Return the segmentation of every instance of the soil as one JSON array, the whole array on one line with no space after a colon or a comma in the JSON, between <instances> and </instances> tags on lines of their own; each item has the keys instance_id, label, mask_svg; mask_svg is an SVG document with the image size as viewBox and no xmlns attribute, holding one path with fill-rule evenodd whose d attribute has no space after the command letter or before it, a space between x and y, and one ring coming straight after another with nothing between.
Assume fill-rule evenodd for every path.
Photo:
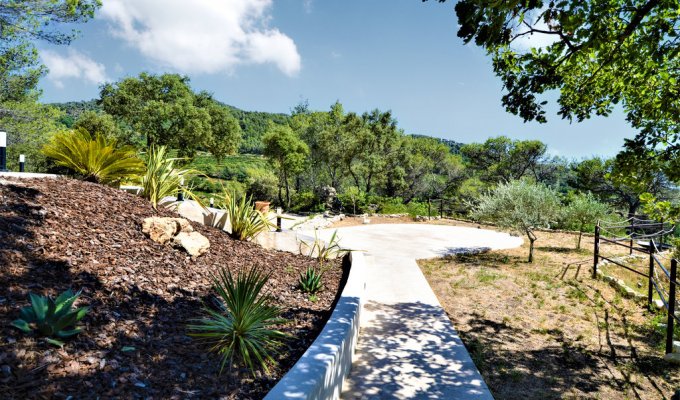
<instances>
[{"instance_id":1,"label":"soil","mask_svg":"<svg viewBox=\"0 0 680 400\"><path fill-rule=\"evenodd\" d=\"M528 243L518 249L497 251L471 256L459 256L446 260L420 261L421 268L460 335L496 399L554 399L558 398L601 399L654 399L669 398L680 386L680 367L664 362L665 328L657 326L659 322L665 323L665 315L652 313L636 302L624 298L605 282L591 278L593 238L583 237L583 250L575 250L576 236L571 234L539 232L534 264L527 263ZM611 256L628 254L626 249L604 244L604 250Z\"/></svg>"},{"instance_id":2,"label":"soil","mask_svg":"<svg viewBox=\"0 0 680 400\"><path fill-rule=\"evenodd\" d=\"M289 253L265 250L255 244L232 240L222 231L193 223L194 229L209 238L211 245L208 253L195 259L179 249L153 242L140 231L143 219L153 215L176 216L171 210L156 211L143 199L113 188L69 179L6 180L0 182L0 397L8 399L45 398L98 398L145 399L194 398L261 399L299 358L324 326L343 283L346 269L341 260L331 261L324 276L325 288L313 303L297 287L298 274L318 261ZM203 305L215 302L210 277L222 267L235 273L255 267L270 275L266 290L288 322L279 328L291 336L275 356L277 363L268 376L258 372L256 376L244 371L219 375L219 356L208 352L206 345L187 336L186 324L202 315ZM91 309L81 322L84 331L66 342L62 350L8 325L28 303L28 292L54 296L69 288L83 292L76 306L88 305Z\"/></svg>"}]
</instances>

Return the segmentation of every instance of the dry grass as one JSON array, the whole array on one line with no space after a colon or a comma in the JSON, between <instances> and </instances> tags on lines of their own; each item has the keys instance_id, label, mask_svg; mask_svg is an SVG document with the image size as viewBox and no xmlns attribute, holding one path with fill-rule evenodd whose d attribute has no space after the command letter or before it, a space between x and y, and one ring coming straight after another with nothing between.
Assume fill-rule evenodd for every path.
<instances>
[{"instance_id":1,"label":"dry grass","mask_svg":"<svg viewBox=\"0 0 680 400\"><path fill-rule=\"evenodd\" d=\"M447 260L420 261L421 267L497 399L540 399L563 398L622 399L652 399L669 398L680 385L680 368L666 363L662 360L664 336L655 324L663 318L653 314L631 300L625 299L604 282L591 279L593 238L584 237L581 251L574 250L576 237L570 234L538 232L535 263L525 263L528 252L528 244L517 249L491 252L472 256L460 256ZM605 246L604 251L613 256L626 254L627 249ZM582 262L580 268L575 264L567 268L567 264Z\"/></svg>"}]
</instances>

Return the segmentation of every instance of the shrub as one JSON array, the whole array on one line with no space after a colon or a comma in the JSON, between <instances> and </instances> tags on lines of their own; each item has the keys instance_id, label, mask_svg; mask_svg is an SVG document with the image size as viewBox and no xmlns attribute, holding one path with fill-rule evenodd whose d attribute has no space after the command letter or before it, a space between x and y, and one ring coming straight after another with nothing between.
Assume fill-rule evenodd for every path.
<instances>
[{"instance_id":1,"label":"shrub","mask_svg":"<svg viewBox=\"0 0 680 400\"><path fill-rule=\"evenodd\" d=\"M310 266L306 269L304 273L300 273L299 281L300 289L305 293L314 294L321 290L323 286L322 280L323 276L323 271L322 271Z\"/></svg>"},{"instance_id":2,"label":"shrub","mask_svg":"<svg viewBox=\"0 0 680 400\"><path fill-rule=\"evenodd\" d=\"M141 183L142 189L141 196L150 201L153 207L156 209L163 198L176 195L180 189L184 191L187 197L196 198L188 187L182 187L180 184L183 178L186 178L186 183L192 175L196 172L189 169L180 169L175 166L175 161L181 160L178 158L172 158L168 157L166 146L152 146L147 155L147 166L146 173L142 176Z\"/></svg>"},{"instance_id":3,"label":"shrub","mask_svg":"<svg viewBox=\"0 0 680 400\"><path fill-rule=\"evenodd\" d=\"M272 172L268 170L249 168L246 170L247 174L246 182L248 194L257 200L271 201L277 197L278 183L278 177Z\"/></svg>"},{"instance_id":4,"label":"shrub","mask_svg":"<svg viewBox=\"0 0 680 400\"><path fill-rule=\"evenodd\" d=\"M339 244L340 239L337 235L337 230L333 232L333 233L328 243L327 243L319 238L316 230L315 233L314 241L308 242L301 240L299 247L300 254L303 254L303 248L306 247L309 249L308 254L309 257L315 257L320 260L325 261L342 256L352 250L344 249Z\"/></svg>"},{"instance_id":5,"label":"shrub","mask_svg":"<svg viewBox=\"0 0 680 400\"><path fill-rule=\"evenodd\" d=\"M194 321L195 323L188 326L190 336L206 340L211 346L210 350L222 356L220 374L227 365L230 372L234 363L240 363L254 374L257 367L262 367L268 374L268 363L274 363L272 355L286 335L274 327L285 322L280 316L282 310L269 304L271 299L268 295L261 293L269 277L252 268L247 274L240 273L234 280L232 273L223 269L213 279L214 288L219 297L218 309L204 308L208 316Z\"/></svg>"},{"instance_id":6,"label":"shrub","mask_svg":"<svg viewBox=\"0 0 680 400\"><path fill-rule=\"evenodd\" d=\"M309 191L295 192L292 197L292 202L291 211L295 212L304 211L316 210L319 205L319 199L313 192Z\"/></svg>"},{"instance_id":7,"label":"shrub","mask_svg":"<svg viewBox=\"0 0 680 400\"><path fill-rule=\"evenodd\" d=\"M537 239L533 232L535 228L547 227L559 218L561 204L557 192L541 184L535 184L525 180L518 180L498 185L493 191L486 195L482 195L472 214L475 219L493 222L502 227L526 234L530 242L530 248L528 262L533 262L534 241Z\"/></svg>"},{"instance_id":8,"label":"shrub","mask_svg":"<svg viewBox=\"0 0 680 400\"><path fill-rule=\"evenodd\" d=\"M217 204L226 211L222 219L218 222L217 226L223 229L227 219L231 226L230 235L232 238L243 241L253 239L261 233L275 227L263 213L255 209L252 203L252 199L245 196L238 197L236 193L232 192L228 192L225 190L221 200L221 204Z\"/></svg>"},{"instance_id":9,"label":"shrub","mask_svg":"<svg viewBox=\"0 0 680 400\"><path fill-rule=\"evenodd\" d=\"M579 234L577 242L577 249L581 249L581 244L582 234L588 226L593 227L598 220L606 216L609 212L609 207L595 199L591 193L579 194L574 197L565 211L564 218L569 228L574 228L578 230Z\"/></svg>"},{"instance_id":10,"label":"shrub","mask_svg":"<svg viewBox=\"0 0 680 400\"><path fill-rule=\"evenodd\" d=\"M67 290L58 296L56 300L51 298L34 294L29 294L31 305L21 309L20 314L20 318L13 321L11 325L26 333L30 333L35 330L41 335L46 337L45 341L51 344L59 346L63 346L63 341L54 338L64 339L80 333L82 329L74 325L87 314L89 307L83 307L73 310L72 306L78 298L80 294Z\"/></svg>"},{"instance_id":11,"label":"shrub","mask_svg":"<svg viewBox=\"0 0 680 400\"><path fill-rule=\"evenodd\" d=\"M357 214L357 211L361 211L365 207L366 199L366 194L362 190L355 186L349 186L344 192L337 196L342 205L345 210L349 211L351 210L353 214Z\"/></svg>"},{"instance_id":12,"label":"shrub","mask_svg":"<svg viewBox=\"0 0 680 400\"><path fill-rule=\"evenodd\" d=\"M107 140L104 136L97 134L93 136L83 128L73 131L63 131L55 134L49 143L44 146L42 150L45 156L54 160L57 165L68 168L87 181L105 184L117 184L125 178L132 178L144 172L144 164L137 156L134 148L129 146L116 148L116 140Z\"/></svg>"}]
</instances>

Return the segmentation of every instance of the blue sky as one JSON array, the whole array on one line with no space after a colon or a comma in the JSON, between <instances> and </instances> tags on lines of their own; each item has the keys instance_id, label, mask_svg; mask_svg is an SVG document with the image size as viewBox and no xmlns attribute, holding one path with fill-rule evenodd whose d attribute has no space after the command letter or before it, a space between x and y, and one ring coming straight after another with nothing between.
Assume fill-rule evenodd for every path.
<instances>
[{"instance_id":1,"label":"blue sky","mask_svg":"<svg viewBox=\"0 0 680 400\"><path fill-rule=\"evenodd\" d=\"M216 99L245 110L287 112L305 98L314 110L326 110L338 99L348 111L364 112L372 109L391 110L405 133L425 134L465 142L481 142L492 136L505 135L520 139L538 139L548 143L551 154L574 158L596 155L612 156L618 152L625 138L635 135L620 111L607 118L597 117L583 123L568 123L555 114L556 107L551 107L548 124L524 123L519 117L506 113L500 103L502 92L500 80L493 74L489 57L480 48L464 44L456 36L457 24L452 2L441 4L433 0L423 3L419 0L280 0L106 0L95 20L80 26L81 36L70 47L55 47L39 44L41 55L50 72L41 84L44 103L97 98L100 83L137 75L143 71L155 73L174 72L189 76L194 89L211 91Z\"/></svg>"}]
</instances>

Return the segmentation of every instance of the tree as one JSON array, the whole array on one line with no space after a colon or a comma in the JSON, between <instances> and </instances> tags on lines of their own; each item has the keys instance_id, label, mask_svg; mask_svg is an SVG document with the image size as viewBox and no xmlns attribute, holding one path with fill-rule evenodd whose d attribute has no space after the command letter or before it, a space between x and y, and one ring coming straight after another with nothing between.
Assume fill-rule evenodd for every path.
<instances>
[{"instance_id":1,"label":"tree","mask_svg":"<svg viewBox=\"0 0 680 400\"><path fill-rule=\"evenodd\" d=\"M582 121L593 115L609 115L618 104L623 108L632 127L640 131L636 139L626 143L629 148L655 147L668 144L663 153L667 159L680 151L680 65L678 31L680 3L676 0L662 1L656 0L642 1L614 0L605 2L592 0L536 1L515 1L461 0L455 6L459 24L458 36L466 43L472 42L488 51L492 57L494 71L502 80L505 90L502 101L507 110L525 119L546 122L544 93L559 90L559 115L570 120ZM532 45L531 37L539 37L551 43L543 46ZM528 39L529 49L517 43Z\"/></svg>"},{"instance_id":2,"label":"tree","mask_svg":"<svg viewBox=\"0 0 680 400\"><path fill-rule=\"evenodd\" d=\"M541 184L535 184L525 180L516 180L498 185L494 190L487 194L481 196L479 203L475 206L472 214L475 219L493 222L504 228L509 229L526 234L530 242L528 262L533 262L534 243L537 239L534 233L535 228L547 228L558 219L561 205L557 192Z\"/></svg>"},{"instance_id":3,"label":"tree","mask_svg":"<svg viewBox=\"0 0 680 400\"><path fill-rule=\"evenodd\" d=\"M301 140L289 126L276 125L272 125L263 139L264 147L264 154L269 158L271 163L279 170L279 190L278 194L279 202L283 204L282 188L285 188L285 193L286 197L285 202L287 208L290 208L290 178L294 175L304 170L304 165L309 152L307 145Z\"/></svg>"},{"instance_id":4,"label":"tree","mask_svg":"<svg viewBox=\"0 0 680 400\"><path fill-rule=\"evenodd\" d=\"M205 145L211 138L211 118L209 113L197 103L196 96L189 86L189 78L174 74L152 75L143 72L138 78L130 77L113 84L105 84L100 89L100 102L104 110L134 131L138 136L146 139L147 148L156 145L163 145L179 149L180 156L192 157L198 148Z\"/></svg>"},{"instance_id":5,"label":"tree","mask_svg":"<svg viewBox=\"0 0 680 400\"><path fill-rule=\"evenodd\" d=\"M469 167L479 174L481 180L490 183L508 182L512 180L516 180L526 176L532 176L538 180L538 167L544 159L548 147L543 143L536 140L513 140L505 136L500 136L495 138L489 138L483 143L475 143L463 145L460 150Z\"/></svg>"},{"instance_id":6,"label":"tree","mask_svg":"<svg viewBox=\"0 0 680 400\"><path fill-rule=\"evenodd\" d=\"M92 135L101 135L110 140L116 140L123 144L131 145L134 143L130 143L131 138L125 136L111 115L104 113L99 113L92 111L85 111L80 115L78 119L73 125L74 130L82 129L88 132Z\"/></svg>"},{"instance_id":7,"label":"tree","mask_svg":"<svg viewBox=\"0 0 680 400\"><path fill-rule=\"evenodd\" d=\"M26 158L26 170L32 172L46 172L55 165L44 156L41 150L44 145L49 142L50 138L59 127L56 121L61 117L62 113L54 107L27 100L20 102L5 102L3 106L6 112L0 113L0 125L7 134L7 161L9 170L18 170L19 155L23 154Z\"/></svg>"},{"instance_id":8,"label":"tree","mask_svg":"<svg viewBox=\"0 0 680 400\"><path fill-rule=\"evenodd\" d=\"M77 31L65 29L59 25L85 22L94 16L94 12L102 3L98 0L36 0L30 1L0 0L0 104L9 101L22 101L34 94L39 78L47 71L39 62L38 53L33 41L40 40L53 44L68 44L75 38Z\"/></svg>"},{"instance_id":9,"label":"tree","mask_svg":"<svg viewBox=\"0 0 680 400\"><path fill-rule=\"evenodd\" d=\"M582 233L587 225L593 225L600 219L607 215L610 212L608 206L596 200L594 196L590 193L577 193L574 197L566 209L565 214L565 220L578 230L579 234L577 242L577 249L581 248Z\"/></svg>"},{"instance_id":10,"label":"tree","mask_svg":"<svg viewBox=\"0 0 680 400\"><path fill-rule=\"evenodd\" d=\"M236 153L241 139L241 128L237 120L232 115L228 108L219 104L207 93L199 93L197 101L197 105L203 108L208 112L210 119L210 133L209 137L206 141L205 145L208 150L217 160L223 159L227 155Z\"/></svg>"}]
</instances>

